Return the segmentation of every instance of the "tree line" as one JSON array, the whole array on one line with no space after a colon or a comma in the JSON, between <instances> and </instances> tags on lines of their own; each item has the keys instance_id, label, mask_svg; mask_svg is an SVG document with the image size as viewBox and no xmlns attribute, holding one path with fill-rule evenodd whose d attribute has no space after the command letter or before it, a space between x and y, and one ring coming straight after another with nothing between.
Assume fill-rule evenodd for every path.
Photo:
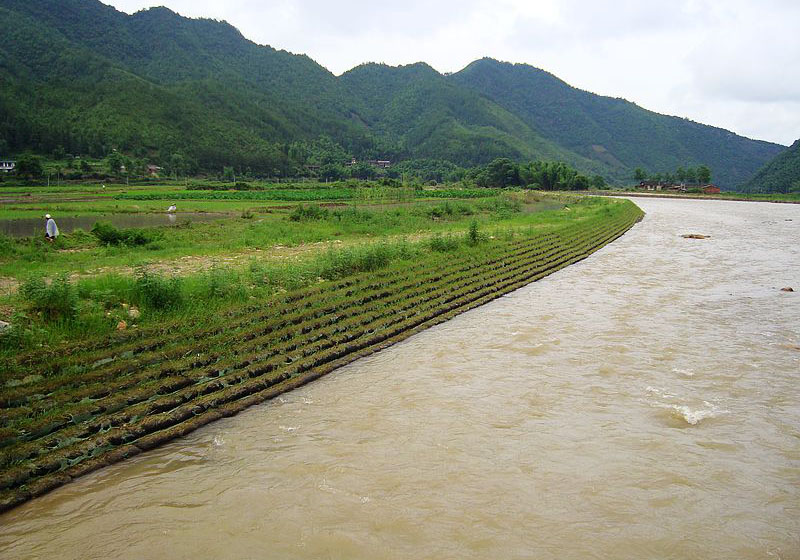
<instances>
[{"instance_id":1,"label":"tree line","mask_svg":"<svg viewBox=\"0 0 800 560\"><path fill-rule=\"evenodd\" d=\"M674 172L654 173L651 174L639 166L634 170L633 179L639 182L643 181L647 182L673 184L677 183L702 185L711 183L712 174L711 169L705 165L699 165L696 167L689 166L685 168L682 166L678 167Z\"/></svg>"}]
</instances>

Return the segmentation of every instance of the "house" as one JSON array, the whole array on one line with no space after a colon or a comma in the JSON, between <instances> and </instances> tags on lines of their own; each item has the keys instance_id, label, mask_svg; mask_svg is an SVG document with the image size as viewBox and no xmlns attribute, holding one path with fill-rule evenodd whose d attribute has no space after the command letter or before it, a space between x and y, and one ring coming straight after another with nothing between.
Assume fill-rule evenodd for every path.
<instances>
[{"instance_id":1,"label":"house","mask_svg":"<svg viewBox=\"0 0 800 560\"><path fill-rule=\"evenodd\" d=\"M364 163L380 168L385 169L389 168L391 165L391 160L366 160ZM349 167L357 164L359 162L353 157L350 162L345 164L345 166Z\"/></svg>"},{"instance_id":2,"label":"house","mask_svg":"<svg viewBox=\"0 0 800 560\"><path fill-rule=\"evenodd\" d=\"M147 171L148 175L153 176L158 176L159 172L164 168L152 164L148 164L150 165L147 165Z\"/></svg>"},{"instance_id":3,"label":"house","mask_svg":"<svg viewBox=\"0 0 800 560\"><path fill-rule=\"evenodd\" d=\"M0 171L7 173L12 171L14 170L16 166L16 162L11 160L0 160Z\"/></svg>"},{"instance_id":4,"label":"house","mask_svg":"<svg viewBox=\"0 0 800 560\"><path fill-rule=\"evenodd\" d=\"M721 190L720 188L712 184L708 184L701 187L702 192L705 194L718 194L722 191Z\"/></svg>"},{"instance_id":5,"label":"house","mask_svg":"<svg viewBox=\"0 0 800 560\"><path fill-rule=\"evenodd\" d=\"M654 181L641 181L639 185L635 187L640 190L657 191L661 191L664 186L662 183Z\"/></svg>"},{"instance_id":6,"label":"house","mask_svg":"<svg viewBox=\"0 0 800 560\"><path fill-rule=\"evenodd\" d=\"M641 181L640 184L635 187L640 190L657 191L686 192L687 187L684 183L678 184L674 183L650 181Z\"/></svg>"}]
</instances>

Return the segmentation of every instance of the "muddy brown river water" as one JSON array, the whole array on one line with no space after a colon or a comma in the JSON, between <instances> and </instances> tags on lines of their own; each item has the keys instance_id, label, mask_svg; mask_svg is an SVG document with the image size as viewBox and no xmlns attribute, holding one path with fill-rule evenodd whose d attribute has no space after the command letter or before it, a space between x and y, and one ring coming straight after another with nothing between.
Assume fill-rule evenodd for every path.
<instances>
[{"instance_id":1,"label":"muddy brown river water","mask_svg":"<svg viewBox=\"0 0 800 560\"><path fill-rule=\"evenodd\" d=\"M800 205L636 199L648 216L625 236L584 261L271 402L213 424L167 446L84 478L0 516L0 558L374 559L627 558L800 559ZM682 239L684 233L710 234L709 239Z\"/></svg>"}]
</instances>

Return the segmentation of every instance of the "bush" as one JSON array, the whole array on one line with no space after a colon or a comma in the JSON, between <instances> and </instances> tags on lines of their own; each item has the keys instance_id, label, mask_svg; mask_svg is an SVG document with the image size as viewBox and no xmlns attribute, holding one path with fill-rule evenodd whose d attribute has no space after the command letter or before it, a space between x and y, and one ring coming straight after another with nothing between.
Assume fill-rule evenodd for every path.
<instances>
[{"instance_id":1,"label":"bush","mask_svg":"<svg viewBox=\"0 0 800 560\"><path fill-rule=\"evenodd\" d=\"M320 220L327 219L330 213L328 210L317 205L312 204L308 205L303 204L296 206L288 218L292 221L298 221Z\"/></svg>"},{"instance_id":2,"label":"bush","mask_svg":"<svg viewBox=\"0 0 800 560\"><path fill-rule=\"evenodd\" d=\"M438 234L430 239L430 248L435 251L440 252L449 252L457 250L460 245L459 239L451 235L443 236Z\"/></svg>"},{"instance_id":3,"label":"bush","mask_svg":"<svg viewBox=\"0 0 800 560\"><path fill-rule=\"evenodd\" d=\"M183 303L183 298L180 279L176 277L167 279L157 274L151 273L142 268L137 271L132 300L136 303L144 307L148 307L157 310L170 309L180 307Z\"/></svg>"},{"instance_id":4,"label":"bush","mask_svg":"<svg viewBox=\"0 0 800 560\"><path fill-rule=\"evenodd\" d=\"M206 273L206 295L210 298L215 299L230 298L243 299L246 295L246 290L241 280L238 275L231 271L226 270L213 267Z\"/></svg>"},{"instance_id":5,"label":"bush","mask_svg":"<svg viewBox=\"0 0 800 560\"><path fill-rule=\"evenodd\" d=\"M394 260L410 258L413 254L413 250L405 241L394 244L382 243L349 249L331 250L321 258L321 263L319 276L326 279L335 279L362 272L370 272L387 266Z\"/></svg>"},{"instance_id":6,"label":"bush","mask_svg":"<svg viewBox=\"0 0 800 560\"><path fill-rule=\"evenodd\" d=\"M77 312L78 300L77 292L66 274L58 275L48 286L43 277L30 277L22 285L19 290L20 295L31 310L42 315L47 320L69 320L74 318Z\"/></svg>"},{"instance_id":7,"label":"bush","mask_svg":"<svg viewBox=\"0 0 800 560\"><path fill-rule=\"evenodd\" d=\"M119 229L108 222L96 222L90 232L102 243L106 245L116 245L139 246L146 245L162 238L161 233L153 230L134 228Z\"/></svg>"},{"instance_id":8,"label":"bush","mask_svg":"<svg viewBox=\"0 0 800 560\"><path fill-rule=\"evenodd\" d=\"M478 227L478 223L477 220L472 220L468 231L467 238L468 244L473 245L477 245L480 240L480 235Z\"/></svg>"}]
</instances>

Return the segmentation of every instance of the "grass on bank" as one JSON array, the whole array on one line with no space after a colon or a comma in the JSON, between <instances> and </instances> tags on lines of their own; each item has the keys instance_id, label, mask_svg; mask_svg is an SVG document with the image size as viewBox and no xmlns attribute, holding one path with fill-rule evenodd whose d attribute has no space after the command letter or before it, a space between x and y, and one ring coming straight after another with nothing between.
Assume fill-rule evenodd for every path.
<instances>
[{"instance_id":1,"label":"grass on bank","mask_svg":"<svg viewBox=\"0 0 800 560\"><path fill-rule=\"evenodd\" d=\"M526 214L507 208L500 202L490 215L494 221L478 214L474 205L448 203L441 206L426 208L427 212L438 219L442 213L461 216L455 223L459 227L437 232L415 241L383 239L372 243L331 249L295 260L281 261L253 258L244 269L214 268L206 272L177 277L167 277L139 267L134 276L107 274L73 280L65 273L54 274L50 283L45 282L41 273L24 278L14 304L16 311L11 318L12 327L0 336L0 360L7 363L15 353L25 349L45 349L55 347L65 341L103 336L124 324L124 328L139 328L175 320L197 324L226 307L252 301L266 301L273 295L312 284L334 280L438 255L444 263L457 259L466 252L492 252L495 244L522 235L529 235L590 219L600 219L610 214L611 206L623 202L596 198L585 198L562 209ZM312 206L299 206L284 220L286 224L321 224L331 227L331 222L344 219L356 223L381 220L384 213L345 209L342 213ZM103 250L136 251L135 247L107 247ZM508 220L496 219L507 214L511 216Z\"/></svg>"}]
</instances>

